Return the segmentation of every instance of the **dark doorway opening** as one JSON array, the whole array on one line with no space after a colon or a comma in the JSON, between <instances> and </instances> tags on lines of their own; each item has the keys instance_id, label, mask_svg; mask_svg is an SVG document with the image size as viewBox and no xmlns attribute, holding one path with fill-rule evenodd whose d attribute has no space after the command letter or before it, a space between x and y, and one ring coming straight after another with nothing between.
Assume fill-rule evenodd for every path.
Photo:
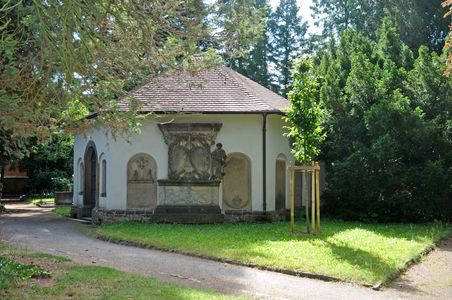
<instances>
[{"instance_id":1,"label":"dark doorway opening","mask_svg":"<svg viewBox=\"0 0 452 300\"><path fill-rule=\"evenodd\" d=\"M84 186L83 209L83 217L90 217L92 209L96 206L97 188L97 154L94 146L88 146L85 156L85 181Z\"/></svg>"}]
</instances>

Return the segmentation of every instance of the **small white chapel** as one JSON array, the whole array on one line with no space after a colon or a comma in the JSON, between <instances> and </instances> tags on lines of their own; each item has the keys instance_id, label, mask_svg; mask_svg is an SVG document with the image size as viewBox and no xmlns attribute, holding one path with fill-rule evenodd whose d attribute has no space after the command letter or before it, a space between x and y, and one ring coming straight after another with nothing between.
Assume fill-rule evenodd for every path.
<instances>
[{"instance_id":1,"label":"small white chapel","mask_svg":"<svg viewBox=\"0 0 452 300\"><path fill-rule=\"evenodd\" d=\"M147 84L135 90L131 95L141 103L141 113L150 113L142 125L140 132L127 138L113 137L102 127L75 135L74 156L74 190L71 214L77 218L91 217L95 223L134 220L153 222L208 223L230 222L263 218L274 219L284 218L289 204L289 184L288 161L293 160L283 118L290 102L266 88L224 66L215 69L202 71L195 75L183 74L168 74L155 77ZM128 102L119 100L119 110L128 111Z\"/></svg>"}]
</instances>

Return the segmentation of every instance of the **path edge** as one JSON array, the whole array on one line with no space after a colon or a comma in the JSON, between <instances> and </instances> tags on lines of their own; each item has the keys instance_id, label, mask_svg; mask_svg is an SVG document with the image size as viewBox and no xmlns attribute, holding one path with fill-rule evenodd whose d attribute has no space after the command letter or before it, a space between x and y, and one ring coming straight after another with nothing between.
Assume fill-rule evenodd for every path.
<instances>
[{"instance_id":1,"label":"path edge","mask_svg":"<svg viewBox=\"0 0 452 300\"><path fill-rule=\"evenodd\" d=\"M296 271L285 269L266 266L259 265L251 263L246 263L233 260L198 254L187 252L181 250L164 248L147 244L119 239L110 238L110 237L102 235L97 235L96 239L103 241L115 244L140 248L145 249L149 249L172 253L180 254L186 256L195 257L208 260L240 266L247 267L255 269L262 270L300 277L320 280L328 282L338 282L349 283L362 286L369 288L374 288L375 285L363 283L361 284L344 280L336 277L326 275L304 272Z\"/></svg>"},{"instance_id":2,"label":"path edge","mask_svg":"<svg viewBox=\"0 0 452 300\"><path fill-rule=\"evenodd\" d=\"M382 287L387 286L403 274L410 268L415 265L419 263L429 254L436 249L437 249L440 243L447 238L452 238L452 233L450 232L431 245L427 246L418 254L407 260L404 264L402 268L391 273L384 279L380 282L373 286L372 285L372 289L376 290L380 290Z\"/></svg>"}]
</instances>

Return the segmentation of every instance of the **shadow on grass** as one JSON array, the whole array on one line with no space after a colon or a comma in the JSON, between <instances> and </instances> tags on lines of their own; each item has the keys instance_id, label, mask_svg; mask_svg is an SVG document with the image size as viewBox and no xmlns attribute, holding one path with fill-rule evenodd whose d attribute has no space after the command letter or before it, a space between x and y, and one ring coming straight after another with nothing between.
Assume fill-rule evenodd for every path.
<instances>
[{"instance_id":1,"label":"shadow on grass","mask_svg":"<svg viewBox=\"0 0 452 300\"><path fill-rule=\"evenodd\" d=\"M418 253L447 233L448 228L435 225L411 225L399 224L385 225L365 224L332 220L324 220L321 235L296 235L290 233L290 224L286 222L263 224L250 223L211 225L183 225L127 223L115 224L106 226L107 230L100 229L100 234L113 238L138 242L150 245L157 245L161 248L175 249L185 252L271 267L279 267L294 271L311 272L372 284L382 280L404 266L403 262L411 259L415 248ZM303 247L309 248L310 253L303 252ZM309 270L302 270L307 262ZM341 265L348 270L342 272Z\"/></svg>"}]
</instances>

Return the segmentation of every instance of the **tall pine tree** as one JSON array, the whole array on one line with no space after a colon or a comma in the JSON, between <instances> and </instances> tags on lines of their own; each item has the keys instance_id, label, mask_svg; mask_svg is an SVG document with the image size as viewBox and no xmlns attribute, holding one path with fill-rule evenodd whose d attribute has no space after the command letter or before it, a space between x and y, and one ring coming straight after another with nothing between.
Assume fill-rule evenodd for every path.
<instances>
[{"instance_id":1,"label":"tall pine tree","mask_svg":"<svg viewBox=\"0 0 452 300\"><path fill-rule=\"evenodd\" d=\"M226 61L230 67L245 76L253 80L266 87L270 87L270 79L268 69L268 49L269 45L268 32L268 22L266 28L260 40L253 46L251 48L247 56L243 57L238 57L230 59L226 59ZM257 0L255 3L255 9L266 9L267 13L266 16L268 20L270 13L268 0Z\"/></svg>"},{"instance_id":2,"label":"tall pine tree","mask_svg":"<svg viewBox=\"0 0 452 300\"><path fill-rule=\"evenodd\" d=\"M284 96L287 95L290 82L290 70L292 67L292 60L300 55L306 43L305 36L308 27L307 22L303 22L298 14L299 9L295 0L281 0L275 12L270 15L269 25L270 37L270 44L269 49L270 55L269 60L272 64L271 68L273 69L272 88Z\"/></svg>"},{"instance_id":3,"label":"tall pine tree","mask_svg":"<svg viewBox=\"0 0 452 300\"><path fill-rule=\"evenodd\" d=\"M447 9L441 7L442 0L400 0L396 1L390 0L313 0L313 16L316 17L318 22L322 24L324 36L328 36L341 34L346 28L352 28L374 40L378 39L377 31L381 24L384 16L389 16L395 23L395 27L402 41L414 52L422 45L427 45L430 49L440 52L443 44L448 32L448 20L442 16L447 12Z\"/></svg>"}]
</instances>

